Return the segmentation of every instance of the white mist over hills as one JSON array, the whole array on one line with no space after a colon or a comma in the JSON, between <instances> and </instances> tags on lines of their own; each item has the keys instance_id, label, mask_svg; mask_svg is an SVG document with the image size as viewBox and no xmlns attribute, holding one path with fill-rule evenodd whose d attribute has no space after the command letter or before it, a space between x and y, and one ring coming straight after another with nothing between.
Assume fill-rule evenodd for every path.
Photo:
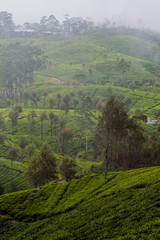
<instances>
[{"instance_id":1,"label":"white mist over hills","mask_svg":"<svg viewBox=\"0 0 160 240\"><path fill-rule=\"evenodd\" d=\"M113 22L119 22L122 26L122 24L135 26L147 27L155 29L160 31L160 24L159 26L160 18L159 10L160 8L160 0L80 0L82 1L76 0L33 0L1 0L0 11L5 11L9 12L13 14L13 18L16 24L22 24L25 22L39 22L42 16L48 16L52 14L58 19L62 21L64 14L68 14L72 17L76 17L80 16L84 18L91 17L95 21L101 23L109 19Z\"/></svg>"}]
</instances>

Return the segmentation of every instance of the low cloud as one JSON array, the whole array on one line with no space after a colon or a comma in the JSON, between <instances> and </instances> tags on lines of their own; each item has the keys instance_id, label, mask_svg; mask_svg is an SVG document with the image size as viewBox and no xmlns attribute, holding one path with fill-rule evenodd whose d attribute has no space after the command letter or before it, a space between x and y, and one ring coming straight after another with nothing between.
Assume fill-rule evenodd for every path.
<instances>
[{"instance_id":1,"label":"low cloud","mask_svg":"<svg viewBox=\"0 0 160 240\"><path fill-rule=\"evenodd\" d=\"M130 24L134 24L138 22L142 24L146 27L151 27L160 30L159 22L160 20L160 16L159 12L160 6L160 0L80 0L82 1L76 0L33 0L6 0L4 1L2 0L0 8L0 11L7 11L13 14L14 20L16 24L22 24L27 21L30 22L38 22L42 16L48 16L52 14L56 16L59 20L63 20L63 15L67 13L71 16L82 16L83 18L90 17L97 22L101 22L108 18L113 19L114 17L117 21L126 22Z\"/></svg>"}]
</instances>

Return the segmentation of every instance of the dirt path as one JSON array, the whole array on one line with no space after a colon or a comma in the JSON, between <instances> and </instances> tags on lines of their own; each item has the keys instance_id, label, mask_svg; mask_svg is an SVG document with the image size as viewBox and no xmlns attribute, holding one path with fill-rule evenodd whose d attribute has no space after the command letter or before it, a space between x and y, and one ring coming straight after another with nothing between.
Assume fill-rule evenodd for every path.
<instances>
[{"instance_id":1,"label":"dirt path","mask_svg":"<svg viewBox=\"0 0 160 240\"><path fill-rule=\"evenodd\" d=\"M65 81L52 76L48 75L37 74L37 75L42 77L46 77L50 79L56 80L58 85L63 85L61 84L66 85L67 83ZM51 83L45 83L48 84L55 84L53 82Z\"/></svg>"}]
</instances>

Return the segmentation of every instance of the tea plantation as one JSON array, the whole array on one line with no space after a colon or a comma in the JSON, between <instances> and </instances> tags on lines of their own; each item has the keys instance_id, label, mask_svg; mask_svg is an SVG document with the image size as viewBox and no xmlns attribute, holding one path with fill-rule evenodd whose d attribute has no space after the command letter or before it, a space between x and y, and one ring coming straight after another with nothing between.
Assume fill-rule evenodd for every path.
<instances>
[{"instance_id":1,"label":"tea plantation","mask_svg":"<svg viewBox=\"0 0 160 240\"><path fill-rule=\"evenodd\" d=\"M86 176L81 179L63 183L57 183L51 182L50 184L43 187L4 195L0 197L0 207L1 211L0 226L0 239L12 239L101 239L159 239L160 235L160 210L159 212L160 200L159 194L160 188L160 167L153 167L151 168L144 168L135 170L115 172L110 172L105 181L102 176L94 175Z\"/></svg>"},{"instance_id":2,"label":"tea plantation","mask_svg":"<svg viewBox=\"0 0 160 240\"><path fill-rule=\"evenodd\" d=\"M12 86L6 87L7 81L2 81L4 72L0 71L0 124L4 121L0 129L0 183L3 187L4 194L0 196L0 239L4 240L13 239L17 240L24 239L111 239L119 240L126 239L152 239L160 239L160 167L141 168L134 170L122 171L122 167L108 173L107 177L104 181L102 174L104 170L103 163L104 159L103 152L95 158L94 143L99 116L108 98L112 95L123 102L128 112L130 117L140 114L160 121L160 46L152 33L120 28L98 29L81 35L54 35L49 37L0 39L1 49L5 46L27 46L27 50L36 47L42 50L47 62L45 68L35 70L32 78L23 79L19 83L14 80ZM63 155L68 154L76 159L77 171L75 179L70 182L64 180L51 182L44 186L32 189L25 172L33 156L39 154L41 147L46 140L55 156L59 180L61 180L60 167ZM143 129L145 143L141 167L160 165L159 150L160 133L156 125L148 125L140 119L139 123ZM20 110L17 115L16 124L12 124L10 112L18 107ZM21 146L20 141L22 137L26 139L26 144L33 148L33 154L28 153L25 147ZM64 129L71 133L65 142L62 134ZM16 149L16 155L13 160L8 153L10 149ZM66 109L65 95L68 95L69 103ZM53 125L50 112L56 120ZM84 106L90 104L86 114ZM45 118L40 117L45 113ZM13 79L17 79L15 74Z\"/></svg>"}]
</instances>

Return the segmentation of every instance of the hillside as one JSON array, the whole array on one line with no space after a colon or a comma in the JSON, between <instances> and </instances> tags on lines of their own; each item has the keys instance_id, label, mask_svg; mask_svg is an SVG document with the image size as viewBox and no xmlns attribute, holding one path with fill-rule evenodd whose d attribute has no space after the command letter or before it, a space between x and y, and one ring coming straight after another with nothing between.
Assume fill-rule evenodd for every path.
<instances>
[{"instance_id":1,"label":"hillside","mask_svg":"<svg viewBox=\"0 0 160 240\"><path fill-rule=\"evenodd\" d=\"M44 141L48 142L52 150L57 156L58 167L61 162L62 150L60 136L62 130L60 121L65 119L65 127L69 129L73 132L73 138L68 140L68 146L65 152L77 157L78 154L84 156L77 159L77 163L80 170L92 165L95 160L93 154L93 144L99 112L103 107L107 99L112 95L123 101L129 99L129 104L125 105L130 114L143 113L154 119L156 114L160 111L159 75L160 51L159 42L153 33L132 29L112 28L110 29L99 29L85 34L77 35L56 35L40 38L20 38L0 39L0 45L5 46L10 44L19 43L42 49L45 56L48 56L48 63L46 68L38 71L35 73L32 90L27 81L24 86L20 86L20 97L14 96L6 96L5 87L4 82L0 81L0 100L1 114L5 121L4 131L5 137L5 141L4 146L0 146L0 182L3 184L5 192L9 191L11 181L14 179L17 190L27 189L29 187L27 181L23 175L28 165L30 158L23 149L20 148L19 143L21 136L25 137L28 143L33 144L36 155ZM86 129L85 118L80 111L87 96L92 100L92 115L94 116L88 129ZM20 105L22 109L17 118L17 123L12 136L11 120L8 116L9 112L17 105ZM8 155L8 149L13 147L17 149L17 157L12 165ZM54 124L53 131L53 136L51 136L51 124L49 116L51 111L59 118L59 122ZM68 113L66 113L63 104L63 98L66 94L70 94L70 101ZM44 121L43 132L43 138L41 135L41 126L40 115L45 110L48 119ZM151 133L155 133L156 127L143 125L145 128L145 134ZM32 110L35 112L34 125L31 131L29 127ZM84 154L86 143L86 132L88 139L89 155L86 160ZM61 102L62 106L58 106L58 101L57 94L61 95ZM24 93L28 92L29 98L25 100ZM103 161L102 157L96 160L99 164ZM50 106L51 98L54 105Z\"/></svg>"},{"instance_id":2,"label":"hillside","mask_svg":"<svg viewBox=\"0 0 160 240\"><path fill-rule=\"evenodd\" d=\"M109 173L105 181L102 176L91 175L78 180L74 180L69 183L51 183L43 187L4 195L0 197L0 207L1 211L0 226L0 237L2 240L15 239L85 239L113 239L117 240L124 239L159 239L159 219L160 215L159 208L160 205L159 200L160 180L159 167L145 168L134 170Z\"/></svg>"}]
</instances>

